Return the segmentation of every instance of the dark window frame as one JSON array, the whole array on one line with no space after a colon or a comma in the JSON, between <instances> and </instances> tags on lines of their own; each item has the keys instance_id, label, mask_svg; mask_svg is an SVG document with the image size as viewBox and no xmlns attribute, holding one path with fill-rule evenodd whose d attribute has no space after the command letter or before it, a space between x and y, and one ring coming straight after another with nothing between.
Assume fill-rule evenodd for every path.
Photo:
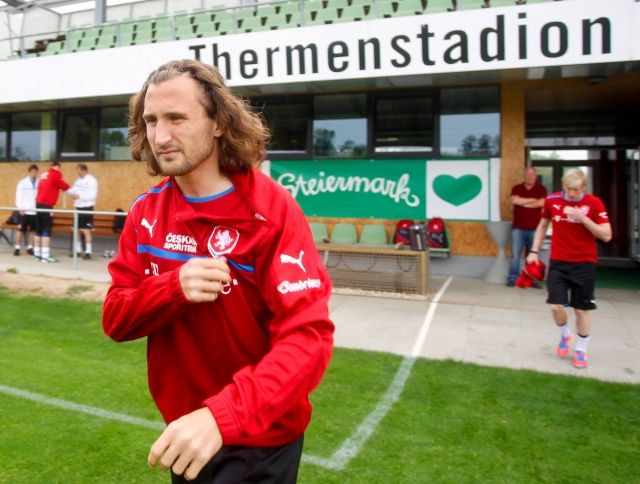
<instances>
[{"instance_id":1,"label":"dark window frame","mask_svg":"<svg viewBox=\"0 0 640 484\"><path fill-rule=\"evenodd\" d=\"M103 125L103 111L106 109L124 109L126 116L125 126L127 129L127 137L124 139L129 147L128 136L128 125L129 109L128 105L122 104L117 104L115 105L108 105L100 106L97 108L99 112L98 117L98 138L97 142L98 146L98 156L97 161L120 162L129 162L134 161L130 158L126 159L108 159L101 157L102 143L101 138L102 130L105 129Z\"/></svg>"},{"instance_id":2,"label":"dark window frame","mask_svg":"<svg viewBox=\"0 0 640 484\"><path fill-rule=\"evenodd\" d=\"M439 137L440 129L439 122L440 102L439 89L433 88L426 89L415 89L369 92L369 97L368 112L370 117L368 139L368 152L369 158L376 159L433 159L439 157L440 146L439 145ZM432 101L432 117L433 121L432 144L432 149L429 151L409 151L380 153L375 151L375 136L377 128L377 110L376 108L378 99L410 99L418 97L429 97Z\"/></svg>"},{"instance_id":3,"label":"dark window frame","mask_svg":"<svg viewBox=\"0 0 640 484\"><path fill-rule=\"evenodd\" d=\"M269 121L263 111L263 106L269 102L282 104L286 104L290 101L304 101L299 104L306 104L308 109L308 115L306 120L304 150L300 151L275 151L267 147L266 159L275 161L282 160L296 160L300 159L305 160L312 159L313 146L313 112L314 108L313 101L314 95L303 94L299 95L287 95L261 96L251 98L251 106L261 114L268 127Z\"/></svg>"},{"instance_id":4,"label":"dark window frame","mask_svg":"<svg viewBox=\"0 0 640 484\"><path fill-rule=\"evenodd\" d=\"M12 118L11 114L0 114L0 119L6 119L6 144L5 148L6 152L4 157L0 156L0 162L8 162L12 161L11 158L11 154L12 122Z\"/></svg>"},{"instance_id":5,"label":"dark window frame","mask_svg":"<svg viewBox=\"0 0 640 484\"><path fill-rule=\"evenodd\" d=\"M316 93L310 96L311 102L311 111L309 133L309 144L307 148L310 160L347 160L370 159L372 150L371 147L371 124L373 118L371 112L371 93L366 91L360 92L341 92ZM368 127L365 132L366 141L365 152L362 157L333 157L315 156L314 147L314 123L316 120L315 104L316 97L323 96L331 96L334 95L365 95L365 114L364 118Z\"/></svg>"},{"instance_id":6,"label":"dark window frame","mask_svg":"<svg viewBox=\"0 0 640 484\"><path fill-rule=\"evenodd\" d=\"M502 117L501 96L502 96L501 87L499 84L485 84L481 85L443 86L438 89L438 97L440 101L442 91L449 89L462 89L489 88L495 88L497 91L497 96L498 104L495 113L499 116L498 129L498 133L497 154L489 154L489 155L482 153L475 154L471 153L467 153L459 155L442 154L442 146L440 142L440 130L438 133L438 158L445 160L464 158L465 159L476 159L499 158L501 157L501 142L502 136L501 121ZM440 127L440 122L443 115L441 106L440 105L437 113L439 129ZM490 114L488 113L466 113L469 114Z\"/></svg>"},{"instance_id":7,"label":"dark window frame","mask_svg":"<svg viewBox=\"0 0 640 484\"><path fill-rule=\"evenodd\" d=\"M58 128L57 133L57 140L56 155L58 160L63 161L99 161L100 139L101 113L100 107L95 108L81 109L67 109L58 111L58 115L57 124ZM94 115L96 120L95 129L93 134L96 144L92 155L81 154L73 155L63 155L63 143L66 126L65 121L67 116L77 116L82 114Z\"/></svg>"},{"instance_id":8,"label":"dark window frame","mask_svg":"<svg viewBox=\"0 0 640 484\"><path fill-rule=\"evenodd\" d=\"M53 109L38 109L34 110L29 110L13 112L9 116L9 149L7 161L12 162L37 163L54 161L56 158L58 150L59 134L59 110ZM21 160L13 157L13 151L15 127L15 117L18 116L28 114L37 114L35 113L42 115L42 113L53 113L56 146L51 158L44 159L40 158L36 160Z\"/></svg>"}]
</instances>

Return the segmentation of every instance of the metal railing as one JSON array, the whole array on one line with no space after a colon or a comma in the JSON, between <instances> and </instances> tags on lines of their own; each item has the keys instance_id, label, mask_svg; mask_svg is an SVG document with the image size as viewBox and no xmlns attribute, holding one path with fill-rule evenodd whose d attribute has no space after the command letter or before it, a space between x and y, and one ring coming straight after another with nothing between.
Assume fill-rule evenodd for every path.
<instances>
[{"instance_id":1,"label":"metal railing","mask_svg":"<svg viewBox=\"0 0 640 484\"><path fill-rule=\"evenodd\" d=\"M78 235L79 228L78 227L78 217L80 214L101 215L108 215L122 217L126 217L128 213L124 211L120 212L114 211L95 211L60 209L41 209L34 208L25 211L34 212L47 212L55 214L57 213L66 214L72 214L73 218L72 229L73 238L72 243L72 268L77 270L77 259L78 261L77 253L75 249L79 240ZM0 206L0 211L5 211L11 213L20 210L16 207L12 207Z\"/></svg>"}]
</instances>

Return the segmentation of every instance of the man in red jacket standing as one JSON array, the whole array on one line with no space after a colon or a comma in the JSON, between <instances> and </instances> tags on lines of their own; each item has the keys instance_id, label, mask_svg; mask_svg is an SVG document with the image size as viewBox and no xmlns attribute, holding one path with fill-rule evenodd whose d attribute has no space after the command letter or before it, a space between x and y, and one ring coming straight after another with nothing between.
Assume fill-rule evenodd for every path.
<instances>
[{"instance_id":1,"label":"man in red jacket standing","mask_svg":"<svg viewBox=\"0 0 640 484\"><path fill-rule=\"evenodd\" d=\"M36 209L51 209L57 203L60 191L65 191L70 188L69 184L64 180L59 162L53 161L48 171L42 174L38 183L36 199ZM53 217L51 212L41 212L37 212L36 222L34 256L44 262L53 262L57 260L50 257L50 240L53 221Z\"/></svg>"},{"instance_id":2,"label":"man in red jacket standing","mask_svg":"<svg viewBox=\"0 0 640 484\"><path fill-rule=\"evenodd\" d=\"M327 311L332 284L315 248L310 228L300 208L288 192L256 168L264 158L268 133L258 115L230 92L217 70L195 60L172 61L154 70L130 103L129 134L133 159L146 159L151 173L168 177L136 199L128 214L116 257L108 267L113 280L104 303L103 328L116 342L147 337L148 382L153 397L168 426L151 447L148 464L171 470L173 482L250 482L295 483L302 451L303 436L312 414L308 396L322 378L331 356L334 328Z\"/></svg>"}]
</instances>

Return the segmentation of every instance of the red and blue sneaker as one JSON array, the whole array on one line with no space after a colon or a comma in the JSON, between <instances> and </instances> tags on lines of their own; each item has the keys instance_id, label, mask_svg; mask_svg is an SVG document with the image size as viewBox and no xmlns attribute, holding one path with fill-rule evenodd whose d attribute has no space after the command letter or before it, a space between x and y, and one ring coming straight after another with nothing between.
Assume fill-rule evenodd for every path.
<instances>
[{"instance_id":1,"label":"red and blue sneaker","mask_svg":"<svg viewBox=\"0 0 640 484\"><path fill-rule=\"evenodd\" d=\"M582 369L587 367L587 356L585 351L581 351L577 350L574 353L572 364L576 368Z\"/></svg>"},{"instance_id":2,"label":"red and blue sneaker","mask_svg":"<svg viewBox=\"0 0 640 484\"><path fill-rule=\"evenodd\" d=\"M556 349L557 357L564 358L568 355L569 349L570 344L573 338L572 332L566 336L562 336Z\"/></svg>"}]
</instances>

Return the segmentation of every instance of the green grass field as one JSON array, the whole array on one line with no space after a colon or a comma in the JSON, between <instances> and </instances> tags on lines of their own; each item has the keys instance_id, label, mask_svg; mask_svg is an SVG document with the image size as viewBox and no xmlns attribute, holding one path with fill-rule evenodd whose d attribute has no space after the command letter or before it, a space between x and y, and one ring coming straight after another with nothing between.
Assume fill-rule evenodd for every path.
<instances>
[{"instance_id":1,"label":"green grass field","mask_svg":"<svg viewBox=\"0 0 640 484\"><path fill-rule=\"evenodd\" d=\"M395 403L370 438L343 470L333 470L307 463L301 465L300 483L521 482L638 482L640 474L640 386L600 382L594 380L420 359L416 362L399 401ZM154 421L160 420L146 387L144 341L116 345L101 334L100 304L32 297L17 297L0 288L0 385ZM147 450L160 431L102 418L14 396L0 390L0 483L127 483L170 482L169 475L146 467ZM330 369L320 388L312 395L315 416L305 438L305 455L329 458L352 433L378 403L396 374L403 358L391 355L358 351L336 350Z\"/></svg>"}]
</instances>

